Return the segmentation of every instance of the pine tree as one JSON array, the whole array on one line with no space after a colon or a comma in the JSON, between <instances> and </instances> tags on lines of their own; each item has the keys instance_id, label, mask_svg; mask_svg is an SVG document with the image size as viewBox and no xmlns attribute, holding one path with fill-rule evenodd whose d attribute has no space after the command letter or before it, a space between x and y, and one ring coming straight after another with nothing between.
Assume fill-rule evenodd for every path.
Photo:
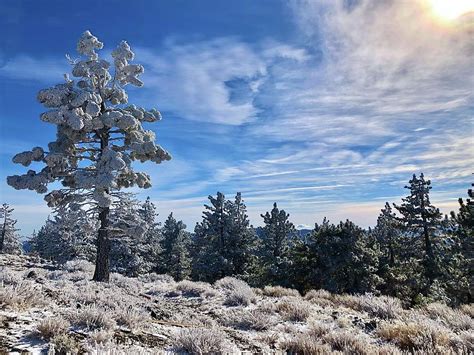
<instances>
[{"instance_id":1,"label":"pine tree","mask_svg":"<svg viewBox=\"0 0 474 355\"><path fill-rule=\"evenodd\" d=\"M226 209L226 202L224 194L218 192L216 197L209 196L210 205L204 205L205 209L202 222L196 225L195 230L195 252L193 264L193 278L209 282L213 282L218 279L231 275L229 240L229 234L231 225L229 216Z\"/></svg>"},{"instance_id":2,"label":"pine tree","mask_svg":"<svg viewBox=\"0 0 474 355\"><path fill-rule=\"evenodd\" d=\"M84 210L70 211L61 207L57 212L53 218L49 217L45 223L40 229L30 240L32 251L36 253L42 258L60 263L75 259L81 259L91 261L95 258L94 242L98 227L98 223L94 220L89 218L88 214Z\"/></svg>"},{"instance_id":3,"label":"pine tree","mask_svg":"<svg viewBox=\"0 0 474 355\"><path fill-rule=\"evenodd\" d=\"M56 209L61 207L76 210L82 207L94 206L97 218L100 222L97 241L96 265L93 279L97 281L109 281L109 261L111 244L109 231L113 202L122 199L121 189L135 186L146 188L151 187L150 178L146 173L134 172L132 162L138 160L142 162L150 160L156 163L171 159L166 150L155 144L155 132L143 129L144 122L154 122L162 119L160 114L156 109L148 110L131 105L123 107L129 100L124 88L128 83L139 87L144 84L137 77L145 71L141 65L128 64L135 56L125 40L112 52L114 63L113 77L109 72L110 62L100 59L96 51L104 45L87 30L77 43L77 49L82 58L69 61L73 67L72 74L78 81L71 80L65 75L66 82L40 91L38 95L38 101L50 110L40 115L43 121L57 125L57 140L48 144L49 151L45 151L40 147L15 155L12 162L28 166L33 162L42 162L47 165L38 172L30 170L24 175L8 176L7 183L16 189L29 189L41 193L46 193L48 185L55 182L61 182L64 187L50 192L44 197L49 206Z\"/></svg>"},{"instance_id":4,"label":"pine tree","mask_svg":"<svg viewBox=\"0 0 474 355\"><path fill-rule=\"evenodd\" d=\"M231 274L244 279L249 279L254 264L253 255L255 251L256 239L255 233L253 229L250 225L250 222L246 213L246 206L244 203L240 192L238 192L235 197L234 201L227 201L226 208L229 216L230 230L228 234L230 239L227 244L229 251L229 258L231 266Z\"/></svg>"},{"instance_id":5,"label":"pine tree","mask_svg":"<svg viewBox=\"0 0 474 355\"><path fill-rule=\"evenodd\" d=\"M309 272L307 277L308 283L307 288L322 288L335 293L355 293L374 292L382 280L377 275L379 251L375 241L369 234L349 220L341 222L337 225L331 224L325 219L322 224L316 226L307 239L309 255L307 259Z\"/></svg>"},{"instance_id":6,"label":"pine tree","mask_svg":"<svg viewBox=\"0 0 474 355\"><path fill-rule=\"evenodd\" d=\"M161 252L160 242L161 234L158 225L155 220L156 216L156 208L149 198L143 203L135 199L131 194L118 201L111 215L110 237L112 242L111 247L111 267L114 271L131 276L135 276L150 272L155 269L156 260L159 256Z\"/></svg>"},{"instance_id":7,"label":"pine tree","mask_svg":"<svg viewBox=\"0 0 474 355\"><path fill-rule=\"evenodd\" d=\"M205 205L202 222L197 224L195 228L193 248L193 278L210 282L228 276L237 276L246 278L251 274L252 258L252 252L255 242L253 228L250 227L245 205L240 193L236 194L234 201L226 200L224 194L218 192L216 197L209 196L210 205Z\"/></svg>"},{"instance_id":8,"label":"pine tree","mask_svg":"<svg viewBox=\"0 0 474 355\"><path fill-rule=\"evenodd\" d=\"M474 193L472 189L468 189L468 194L469 198L464 201L461 197L459 200L459 213L451 212L451 219L455 225L453 236L456 240L453 243L453 251L450 257L451 262L456 264L451 269L446 281L449 287L453 284L453 280L459 280L455 284L452 291L459 302L472 303L474 298L474 200ZM453 274L458 277L452 277Z\"/></svg>"},{"instance_id":9,"label":"pine tree","mask_svg":"<svg viewBox=\"0 0 474 355\"><path fill-rule=\"evenodd\" d=\"M181 280L185 279L189 277L191 273L191 261L190 254L189 250L191 242L191 237L190 233L184 230L180 230L177 237L174 242L171 249L169 256L170 264L168 268L168 274L172 276L176 280Z\"/></svg>"},{"instance_id":10,"label":"pine tree","mask_svg":"<svg viewBox=\"0 0 474 355\"><path fill-rule=\"evenodd\" d=\"M159 272L169 274L176 278L181 279L188 275L184 269L190 265L186 266L189 262L189 256L188 249L190 241L190 237L185 233L186 225L181 221L177 221L173 216L171 212L164 224L161 232L162 236L161 245L162 251L160 259ZM177 262L182 265L176 265Z\"/></svg>"},{"instance_id":11,"label":"pine tree","mask_svg":"<svg viewBox=\"0 0 474 355\"><path fill-rule=\"evenodd\" d=\"M416 243L421 241L421 247L424 253L424 261L425 275L428 281L426 287L428 290L434 280L438 275L437 264L435 254L434 240L442 219L442 215L439 210L430 203L429 193L431 189L431 184L430 180L425 180L423 172L418 179L415 174L409 182L409 186L404 187L410 190L410 195L402 199L403 203L399 206L393 205L402 215L401 220L407 232L411 233L413 242L412 247L415 253L418 246Z\"/></svg>"},{"instance_id":12,"label":"pine tree","mask_svg":"<svg viewBox=\"0 0 474 355\"><path fill-rule=\"evenodd\" d=\"M261 245L259 255L260 259L261 281L262 284L273 284L289 286L288 274L288 270L291 264L289 251L293 240L296 234L296 230L293 224L289 220L289 215L283 210L279 210L275 202L272 210L261 216L264 221L264 225L260 239Z\"/></svg>"},{"instance_id":13,"label":"pine tree","mask_svg":"<svg viewBox=\"0 0 474 355\"><path fill-rule=\"evenodd\" d=\"M12 218L12 214L14 210L8 204L4 203L0 207L0 221L1 225L0 242L0 253L15 254L21 254L22 250L18 235L15 233L18 231L15 227L17 221Z\"/></svg>"}]
</instances>

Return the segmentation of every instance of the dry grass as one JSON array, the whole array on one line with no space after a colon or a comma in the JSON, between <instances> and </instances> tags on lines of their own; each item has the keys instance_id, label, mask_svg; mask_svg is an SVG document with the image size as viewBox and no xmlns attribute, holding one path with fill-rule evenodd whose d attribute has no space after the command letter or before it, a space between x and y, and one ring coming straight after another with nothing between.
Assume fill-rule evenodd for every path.
<instances>
[{"instance_id":1,"label":"dry grass","mask_svg":"<svg viewBox=\"0 0 474 355\"><path fill-rule=\"evenodd\" d=\"M360 296L343 295L336 298L338 303L358 311L367 312L371 316L383 319L393 319L401 317L403 313L402 305L400 300L389 296L375 296L371 294L358 295Z\"/></svg>"},{"instance_id":2,"label":"dry grass","mask_svg":"<svg viewBox=\"0 0 474 355\"><path fill-rule=\"evenodd\" d=\"M206 297L204 298L212 297L216 295L216 291L211 288L209 284L202 282L195 282L187 280L184 280L176 284L175 290L180 292L182 296L187 297Z\"/></svg>"},{"instance_id":3,"label":"dry grass","mask_svg":"<svg viewBox=\"0 0 474 355\"><path fill-rule=\"evenodd\" d=\"M319 343L314 340L303 334L295 335L291 339L283 341L280 345L280 348L288 354L296 354L311 355L328 354L332 353L330 345Z\"/></svg>"},{"instance_id":4,"label":"dry grass","mask_svg":"<svg viewBox=\"0 0 474 355\"><path fill-rule=\"evenodd\" d=\"M98 329L111 329L115 327L116 323L113 317L113 310L108 309L104 308L94 305L84 305L71 316L71 323L76 326L80 327L84 327L91 330Z\"/></svg>"},{"instance_id":5,"label":"dry grass","mask_svg":"<svg viewBox=\"0 0 474 355\"><path fill-rule=\"evenodd\" d=\"M437 351L437 349L445 347L451 344L454 334L448 329L430 320L420 320L416 321L395 321L393 322L385 321L380 324L376 331L377 335L383 339L393 343L403 350L414 351Z\"/></svg>"},{"instance_id":6,"label":"dry grass","mask_svg":"<svg viewBox=\"0 0 474 355\"><path fill-rule=\"evenodd\" d=\"M290 296L299 297L300 295L298 291L293 289L290 289L279 286L265 286L262 291L262 294L266 296L273 297L279 297Z\"/></svg>"},{"instance_id":7,"label":"dry grass","mask_svg":"<svg viewBox=\"0 0 474 355\"><path fill-rule=\"evenodd\" d=\"M176 352L186 352L190 354L217 354L224 353L227 347L225 335L220 331L214 329L196 328L192 328L190 329L185 329L179 332L174 340L174 347Z\"/></svg>"},{"instance_id":8,"label":"dry grass","mask_svg":"<svg viewBox=\"0 0 474 355\"><path fill-rule=\"evenodd\" d=\"M290 297L285 297L277 303L275 307L276 311L282 315L283 319L293 322L304 322L309 316L311 312L310 304L303 300L298 298Z\"/></svg>"},{"instance_id":9,"label":"dry grass","mask_svg":"<svg viewBox=\"0 0 474 355\"><path fill-rule=\"evenodd\" d=\"M40 306L45 305L46 301L41 292L41 288L37 287L33 284L26 281L22 281L19 283L0 287L0 308L10 308L18 310L22 310L30 308L36 306Z\"/></svg>"},{"instance_id":10,"label":"dry grass","mask_svg":"<svg viewBox=\"0 0 474 355\"><path fill-rule=\"evenodd\" d=\"M59 317L50 317L42 320L36 327L36 331L42 338L46 339L50 339L58 335L65 334L67 331L70 325L69 321L68 321L62 317L58 316Z\"/></svg>"},{"instance_id":11,"label":"dry grass","mask_svg":"<svg viewBox=\"0 0 474 355\"><path fill-rule=\"evenodd\" d=\"M451 328L455 330L470 330L474 329L474 320L467 314L459 310L450 307L444 304L438 303L432 303L423 307L422 312L430 318L434 320L440 320Z\"/></svg>"},{"instance_id":12,"label":"dry grass","mask_svg":"<svg viewBox=\"0 0 474 355\"><path fill-rule=\"evenodd\" d=\"M233 310L229 312L225 313L223 321L224 325L243 330L252 330L261 331L266 330L272 327L275 323L274 318L263 312L258 310Z\"/></svg>"}]
</instances>

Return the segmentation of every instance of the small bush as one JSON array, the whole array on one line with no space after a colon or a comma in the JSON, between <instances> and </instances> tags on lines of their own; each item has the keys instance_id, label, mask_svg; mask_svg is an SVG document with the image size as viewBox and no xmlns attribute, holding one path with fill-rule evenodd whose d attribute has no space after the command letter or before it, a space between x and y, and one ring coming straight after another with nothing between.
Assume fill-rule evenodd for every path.
<instances>
[{"instance_id":1,"label":"small bush","mask_svg":"<svg viewBox=\"0 0 474 355\"><path fill-rule=\"evenodd\" d=\"M288 297L283 299L276 304L276 311L280 313L285 320L295 322L302 322L306 320L310 314L310 305L306 302L302 300Z\"/></svg>"},{"instance_id":2,"label":"small bush","mask_svg":"<svg viewBox=\"0 0 474 355\"><path fill-rule=\"evenodd\" d=\"M148 315L143 311L134 309L131 305L124 310L122 309L116 309L114 313L114 317L118 325L125 326L130 329L139 329L142 324L148 319Z\"/></svg>"},{"instance_id":3,"label":"small bush","mask_svg":"<svg viewBox=\"0 0 474 355\"><path fill-rule=\"evenodd\" d=\"M312 321L314 322L309 322L308 326L308 330L307 332L308 336L317 339L321 338L332 330L332 327L327 324L319 322L316 322Z\"/></svg>"},{"instance_id":4,"label":"small bush","mask_svg":"<svg viewBox=\"0 0 474 355\"><path fill-rule=\"evenodd\" d=\"M228 291L231 291L243 288L249 287L247 283L243 281L233 277L225 277L216 281L214 284L215 287L221 289Z\"/></svg>"},{"instance_id":5,"label":"small bush","mask_svg":"<svg viewBox=\"0 0 474 355\"><path fill-rule=\"evenodd\" d=\"M195 282L187 280L183 280L176 284L175 289L180 292L185 297L211 297L216 295L216 293L207 283L199 282Z\"/></svg>"},{"instance_id":6,"label":"small bush","mask_svg":"<svg viewBox=\"0 0 474 355\"><path fill-rule=\"evenodd\" d=\"M143 282L148 283L174 283L174 278L171 276L166 274L148 273L149 274L139 275L138 279Z\"/></svg>"},{"instance_id":7,"label":"small bush","mask_svg":"<svg viewBox=\"0 0 474 355\"><path fill-rule=\"evenodd\" d=\"M262 291L264 296L275 297L293 296L297 297L301 295L299 293L297 290L286 288L279 286L265 286L263 290Z\"/></svg>"},{"instance_id":8,"label":"small bush","mask_svg":"<svg viewBox=\"0 0 474 355\"><path fill-rule=\"evenodd\" d=\"M257 310L234 310L225 314L225 319L224 324L231 327L243 330L253 330L260 331L268 329L275 324L273 318L267 314L261 311Z\"/></svg>"},{"instance_id":9,"label":"small bush","mask_svg":"<svg viewBox=\"0 0 474 355\"><path fill-rule=\"evenodd\" d=\"M319 343L314 340L303 334L298 334L300 335L293 336L290 340L286 340L281 343L280 348L288 354L309 354L313 355L322 354L320 355L332 353L330 345Z\"/></svg>"},{"instance_id":10,"label":"small bush","mask_svg":"<svg viewBox=\"0 0 474 355\"><path fill-rule=\"evenodd\" d=\"M63 318L59 316L57 317L51 317L44 319L37 325L36 330L41 337L45 339L50 339L58 335L66 333L70 325L68 321Z\"/></svg>"},{"instance_id":11,"label":"small bush","mask_svg":"<svg viewBox=\"0 0 474 355\"><path fill-rule=\"evenodd\" d=\"M113 338L113 334L115 334L109 329L105 330L96 330L89 334L89 339L92 343L97 344L103 344L108 342Z\"/></svg>"},{"instance_id":12,"label":"small bush","mask_svg":"<svg viewBox=\"0 0 474 355\"><path fill-rule=\"evenodd\" d=\"M109 309L102 308L95 305L85 305L80 309L72 316L71 323L75 325L80 327L84 327L90 329L110 329L114 328L116 324L113 318L113 311Z\"/></svg>"},{"instance_id":13,"label":"small bush","mask_svg":"<svg viewBox=\"0 0 474 355\"><path fill-rule=\"evenodd\" d=\"M461 305L460 310L462 312L466 314L472 318L474 318L474 303L470 303L472 304L465 304Z\"/></svg>"},{"instance_id":14,"label":"small bush","mask_svg":"<svg viewBox=\"0 0 474 355\"><path fill-rule=\"evenodd\" d=\"M0 287L0 308L8 307L16 309L26 309L32 307L46 304L45 300L41 294L41 290L35 287L31 283L25 282L19 282L21 283L9 285L4 287Z\"/></svg>"},{"instance_id":15,"label":"small bush","mask_svg":"<svg viewBox=\"0 0 474 355\"><path fill-rule=\"evenodd\" d=\"M348 307L358 311L362 311L367 312L371 316L383 319L390 319L399 318L403 312L401 301L399 299L387 296L375 296L371 294L366 294L358 296L352 296L346 295L341 297L339 301Z\"/></svg>"},{"instance_id":16,"label":"small bush","mask_svg":"<svg viewBox=\"0 0 474 355\"><path fill-rule=\"evenodd\" d=\"M60 355L65 354L71 354L71 355L79 353L80 347L79 343L72 337L68 335L64 334L60 334L53 337L50 341L50 348L48 354L52 354L52 355L56 354Z\"/></svg>"},{"instance_id":17,"label":"small bush","mask_svg":"<svg viewBox=\"0 0 474 355\"><path fill-rule=\"evenodd\" d=\"M199 354L224 353L226 349L226 340L223 333L215 329L195 328L185 329L179 332L174 341L174 346L177 352L187 352L191 354Z\"/></svg>"},{"instance_id":18,"label":"small bush","mask_svg":"<svg viewBox=\"0 0 474 355\"><path fill-rule=\"evenodd\" d=\"M458 310L453 309L445 304L437 303L432 303L427 305L422 308L422 312L427 315L430 319L436 320L440 319L451 328L457 330L470 330L474 328L474 320L468 315Z\"/></svg>"},{"instance_id":19,"label":"small bush","mask_svg":"<svg viewBox=\"0 0 474 355\"><path fill-rule=\"evenodd\" d=\"M376 332L381 338L394 343L403 350L414 351L434 351L438 347L443 347L449 344L453 334L450 330L428 320L420 321L408 321L404 322L400 321L390 322L385 321L380 324Z\"/></svg>"},{"instance_id":20,"label":"small bush","mask_svg":"<svg viewBox=\"0 0 474 355\"><path fill-rule=\"evenodd\" d=\"M94 270L94 266L91 262L84 260L78 259L74 259L76 260L71 260L66 262L63 266L63 269L69 272L75 272L79 271L80 272L92 273Z\"/></svg>"},{"instance_id":21,"label":"small bush","mask_svg":"<svg viewBox=\"0 0 474 355\"><path fill-rule=\"evenodd\" d=\"M324 338L324 342L331 346L333 351L340 351L344 353L366 355L373 354L375 350L362 334L354 334L354 332L346 331L329 332Z\"/></svg>"}]
</instances>

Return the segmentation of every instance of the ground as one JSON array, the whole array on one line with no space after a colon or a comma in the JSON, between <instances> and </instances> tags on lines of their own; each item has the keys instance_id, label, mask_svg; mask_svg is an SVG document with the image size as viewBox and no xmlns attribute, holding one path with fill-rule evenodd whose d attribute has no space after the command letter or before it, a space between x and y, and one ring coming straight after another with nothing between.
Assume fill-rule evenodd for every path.
<instances>
[{"instance_id":1,"label":"ground","mask_svg":"<svg viewBox=\"0 0 474 355\"><path fill-rule=\"evenodd\" d=\"M468 354L474 352L474 305L465 305L456 309L437 303L430 304L414 309L404 309L399 300L383 296L363 295L334 295L322 290L313 290L303 296L294 290L275 287L256 289L237 279L225 278L212 285L188 281L176 282L169 276L152 274L137 278L129 278L113 273L110 284L91 282L93 266L85 261L71 261L60 267L34 257L24 256L0 255L0 354L31 353L60 354L73 353L105 354L210 353L278 353L319 354L333 353L348 354L391 354L414 353L445 354Z\"/></svg>"}]
</instances>

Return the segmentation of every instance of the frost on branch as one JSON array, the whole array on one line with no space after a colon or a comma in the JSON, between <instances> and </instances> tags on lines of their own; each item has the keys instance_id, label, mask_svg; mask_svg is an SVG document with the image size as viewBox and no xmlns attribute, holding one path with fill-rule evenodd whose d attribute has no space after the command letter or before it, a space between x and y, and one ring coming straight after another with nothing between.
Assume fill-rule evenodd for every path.
<instances>
[{"instance_id":1,"label":"frost on branch","mask_svg":"<svg viewBox=\"0 0 474 355\"><path fill-rule=\"evenodd\" d=\"M161 120L161 114L155 109L150 110L133 105L123 106L128 103L128 96L124 88L128 83L139 87L143 85L139 77L145 70L141 65L133 64L134 54L127 42L123 41L112 52L113 66L106 60L99 58L98 51L103 48L103 44L87 30L82 35L77 44L78 59L69 61L72 66L72 77L76 79L71 81L66 73L66 82L39 91L37 98L48 110L40 115L41 120L57 126L56 140L48 144L49 152L37 147L14 156L13 162L27 166L34 162L40 162L46 166L38 172L30 169L25 175L15 175L7 178L7 183L17 189L28 189L43 193L47 192L47 185L54 182L59 182L64 186L48 193L45 198L49 206L56 208L65 207L96 206L100 208L112 207L114 200L121 199L119 189L136 186L148 189L151 185L150 177L146 173L136 172L132 169L132 161L152 161L156 163L171 159L171 155L155 142L156 137L153 131L144 129L142 124L155 122Z\"/></svg>"}]
</instances>

